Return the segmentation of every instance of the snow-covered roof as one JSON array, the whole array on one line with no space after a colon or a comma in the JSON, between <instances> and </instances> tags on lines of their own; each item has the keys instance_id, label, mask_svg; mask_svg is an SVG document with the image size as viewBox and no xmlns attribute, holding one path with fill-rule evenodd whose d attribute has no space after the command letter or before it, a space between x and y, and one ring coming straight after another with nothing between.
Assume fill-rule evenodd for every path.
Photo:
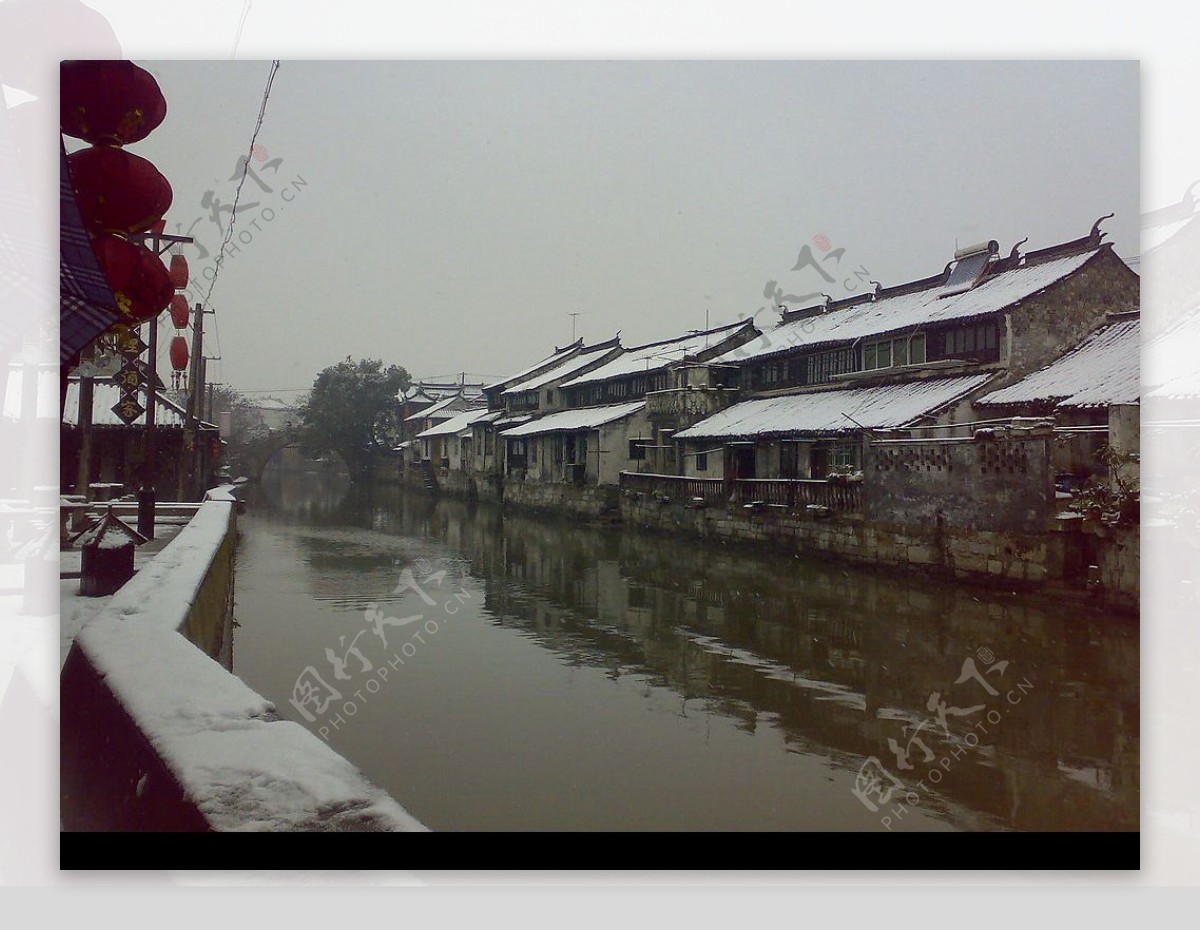
<instances>
[{"instance_id":1,"label":"snow-covered roof","mask_svg":"<svg viewBox=\"0 0 1200 930\"><path fill-rule=\"evenodd\" d=\"M675 439L720 439L854 431L859 428L884 429L903 427L954 402L984 384L993 375L983 374L911 381L893 384L820 391L749 400L730 407L676 434Z\"/></svg>"},{"instance_id":2,"label":"snow-covered roof","mask_svg":"<svg viewBox=\"0 0 1200 930\"><path fill-rule=\"evenodd\" d=\"M92 426L126 426L112 409L120 401L121 392L119 386L111 381L93 379ZM157 392L155 427L181 427L185 425L186 411L161 393ZM79 380L73 379L69 382L61 420L64 425L77 426L79 421ZM129 426L146 426L146 413L137 418ZM139 391L139 402L145 407L147 396L144 385ZM205 423L206 428L213 425Z\"/></svg>"},{"instance_id":3,"label":"snow-covered roof","mask_svg":"<svg viewBox=\"0 0 1200 930\"><path fill-rule=\"evenodd\" d=\"M535 390L548 383L569 377L590 365L594 365L606 354L615 349L612 343L584 349L579 353L532 377L519 382L505 389L503 394L515 394Z\"/></svg>"},{"instance_id":4,"label":"snow-covered roof","mask_svg":"<svg viewBox=\"0 0 1200 930\"><path fill-rule=\"evenodd\" d=\"M757 338L714 359L714 363L734 363L769 356L803 346L809 348L893 333L953 320L979 317L999 312L1076 272L1100 252L1100 248L1018 267L986 277L973 289L950 296L942 296L946 289L940 282L925 289L868 300L824 313L787 321Z\"/></svg>"},{"instance_id":5,"label":"snow-covered roof","mask_svg":"<svg viewBox=\"0 0 1200 930\"><path fill-rule=\"evenodd\" d=\"M464 396L460 394L455 394L440 401L418 412L405 418L405 422L413 422L439 414L447 418L462 407L453 405L461 402L469 405L477 402L474 398Z\"/></svg>"},{"instance_id":6,"label":"snow-covered roof","mask_svg":"<svg viewBox=\"0 0 1200 930\"><path fill-rule=\"evenodd\" d=\"M645 405L645 400L630 403L571 409L548 415L523 425L506 430L501 434L506 438L516 438L558 432L569 432L595 428L627 417L641 410Z\"/></svg>"},{"instance_id":7,"label":"snow-covered roof","mask_svg":"<svg viewBox=\"0 0 1200 930\"><path fill-rule=\"evenodd\" d=\"M296 412L297 406L293 403L289 403L278 398L270 397L265 397L255 401L250 405L253 409L260 410L273 410L291 412Z\"/></svg>"},{"instance_id":8,"label":"snow-covered roof","mask_svg":"<svg viewBox=\"0 0 1200 930\"><path fill-rule=\"evenodd\" d=\"M671 339L631 348L624 353L597 368L563 384L564 389L619 377L663 369L672 363L682 361L728 338L738 329L750 325L750 321L743 320L702 332L695 332Z\"/></svg>"},{"instance_id":9,"label":"snow-covered roof","mask_svg":"<svg viewBox=\"0 0 1200 930\"><path fill-rule=\"evenodd\" d=\"M1140 394L1140 319L1130 319L1111 323L1090 334L1080 343L1049 365L1028 375L1011 385L983 396L976 402L982 405L1002 405L1053 402L1062 407L1087 407L1136 402Z\"/></svg>"},{"instance_id":10,"label":"snow-covered roof","mask_svg":"<svg viewBox=\"0 0 1200 930\"><path fill-rule=\"evenodd\" d=\"M539 361L516 373L501 380L485 386L484 390L490 390L504 386L520 379L525 379L542 370L547 366L556 364L567 359L580 349L583 344L582 339L563 349L556 349L555 353Z\"/></svg>"},{"instance_id":11,"label":"snow-covered roof","mask_svg":"<svg viewBox=\"0 0 1200 930\"><path fill-rule=\"evenodd\" d=\"M417 434L416 438L420 439L431 438L438 436L446 436L469 432L471 425L480 419L486 417L489 413L484 409L478 408L460 413Z\"/></svg>"},{"instance_id":12,"label":"snow-covered roof","mask_svg":"<svg viewBox=\"0 0 1200 930\"><path fill-rule=\"evenodd\" d=\"M520 415L506 416L499 418L494 421L494 426L498 429L519 425L530 421L534 418L532 414L518 414Z\"/></svg>"}]
</instances>

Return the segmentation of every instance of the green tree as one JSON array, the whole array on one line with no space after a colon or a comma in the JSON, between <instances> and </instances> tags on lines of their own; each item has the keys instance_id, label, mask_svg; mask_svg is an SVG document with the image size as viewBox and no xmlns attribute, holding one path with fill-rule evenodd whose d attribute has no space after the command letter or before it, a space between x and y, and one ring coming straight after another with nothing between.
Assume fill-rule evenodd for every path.
<instances>
[{"instance_id":1,"label":"green tree","mask_svg":"<svg viewBox=\"0 0 1200 930\"><path fill-rule=\"evenodd\" d=\"M348 358L323 370L316 378L312 389L302 403L300 410L303 444L310 453L335 452L343 458L354 481L370 474L375 453L386 445L386 434L393 425L397 393L408 387L411 379L405 368L394 365L384 368L382 361L367 359L356 361Z\"/></svg>"}]
</instances>

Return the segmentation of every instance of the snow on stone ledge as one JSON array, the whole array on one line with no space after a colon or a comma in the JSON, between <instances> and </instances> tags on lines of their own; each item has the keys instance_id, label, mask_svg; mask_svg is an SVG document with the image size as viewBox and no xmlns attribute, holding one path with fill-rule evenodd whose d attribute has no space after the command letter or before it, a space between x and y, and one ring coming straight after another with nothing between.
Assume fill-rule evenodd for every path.
<instances>
[{"instance_id":1,"label":"snow on stone ledge","mask_svg":"<svg viewBox=\"0 0 1200 930\"><path fill-rule=\"evenodd\" d=\"M341 830L422 831L426 828L322 741L297 724L276 719L273 706L179 633L214 558L233 526L230 500L208 500L191 521L152 561L142 568L81 631L76 643L215 830Z\"/></svg>"}]
</instances>

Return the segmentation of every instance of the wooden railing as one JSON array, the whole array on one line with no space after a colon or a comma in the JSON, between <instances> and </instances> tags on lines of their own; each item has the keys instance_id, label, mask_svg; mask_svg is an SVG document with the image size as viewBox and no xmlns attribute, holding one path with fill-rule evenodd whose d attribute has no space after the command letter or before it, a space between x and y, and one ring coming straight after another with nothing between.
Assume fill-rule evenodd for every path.
<instances>
[{"instance_id":1,"label":"wooden railing","mask_svg":"<svg viewBox=\"0 0 1200 930\"><path fill-rule=\"evenodd\" d=\"M834 512L859 512L862 508L861 483L836 484L825 480L801 479L740 479L731 482L732 488L731 499L734 504L742 505L756 503L785 507L791 509L802 509L810 505L823 506Z\"/></svg>"},{"instance_id":2,"label":"wooden railing","mask_svg":"<svg viewBox=\"0 0 1200 930\"><path fill-rule=\"evenodd\" d=\"M849 513L862 511L862 483L838 484L823 480L795 479L741 479L726 481L716 478L703 478L622 472L620 478L620 488L648 494L659 494L675 502L685 503L697 499L716 505L730 503L740 506L758 503L794 510L804 509L809 505L823 506L834 512Z\"/></svg>"},{"instance_id":3,"label":"wooden railing","mask_svg":"<svg viewBox=\"0 0 1200 930\"><path fill-rule=\"evenodd\" d=\"M620 476L620 488L648 494L660 493L675 502L685 503L697 498L701 499L710 504L722 504L729 498L724 481L719 478L701 478L640 473L622 472Z\"/></svg>"}]
</instances>

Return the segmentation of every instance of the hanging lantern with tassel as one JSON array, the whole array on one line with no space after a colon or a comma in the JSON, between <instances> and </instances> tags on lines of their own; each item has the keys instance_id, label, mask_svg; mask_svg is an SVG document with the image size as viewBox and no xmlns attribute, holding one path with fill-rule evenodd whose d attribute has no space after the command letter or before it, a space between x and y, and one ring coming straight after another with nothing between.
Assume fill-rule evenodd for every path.
<instances>
[{"instance_id":1,"label":"hanging lantern with tassel","mask_svg":"<svg viewBox=\"0 0 1200 930\"><path fill-rule=\"evenodd\" d=\"M188 342L185 337L177 335L172 340L169 351L170 360L174 371L179 372L185 371L187 367L189 359L189 351Z\"/></svg>"},{"instance_id":2,"label":"hanging lantern with tassel","mask_svg":"<svg viewBox=\"0 0 1200 930\"><path fill-rule=\"evenodd\" d=\"M187 299L185 295L177 293L172 298L170 304L170 311L172 323L175 328L179 330L183 330L188 326L190 313Z\"/></svg>"},{"instance_id":3,"label":"hanging lantern with tassel","mask_svg":"<svg viewBox=\"0 0 1200 930\"><path fill-rule=\"evenodd\" d=\"M189 271L187 259L180 251L173 251L171 257L169 269L173 286L177 290L183 290L188 286L189 278Z\"/></svg>"}]
</instances>

